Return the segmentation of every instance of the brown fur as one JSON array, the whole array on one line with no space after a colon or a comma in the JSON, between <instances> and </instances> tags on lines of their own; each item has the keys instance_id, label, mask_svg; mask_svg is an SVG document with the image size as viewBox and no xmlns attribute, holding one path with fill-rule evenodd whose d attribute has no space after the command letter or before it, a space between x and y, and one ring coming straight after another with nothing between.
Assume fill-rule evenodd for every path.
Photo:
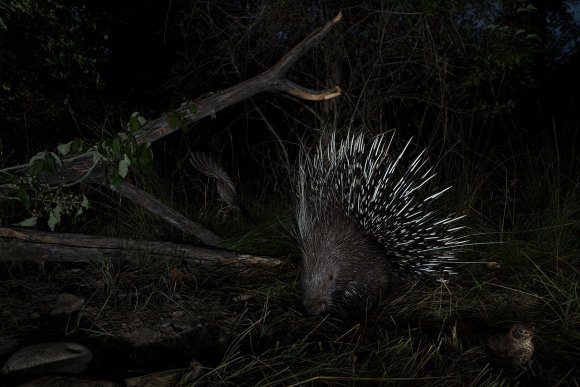
<instances>
[{"instance_id":1,"label":"brown fur","mask_svg":"<svg viewBox=\"0 0 580 387\"><path fill-rule=\"evenodd\" d=\"M379 245L369 237L361 233L356 227L353 221L345 216L335 215L313 223L311 232L305 233L301 241L301 246L303 255L301 273L304 306L309 313L316 315L341 311L350 314L359 314L379 299L382 292L388 287L392 273L388 268L388 261Z\"/></svg>"}]
</instances>

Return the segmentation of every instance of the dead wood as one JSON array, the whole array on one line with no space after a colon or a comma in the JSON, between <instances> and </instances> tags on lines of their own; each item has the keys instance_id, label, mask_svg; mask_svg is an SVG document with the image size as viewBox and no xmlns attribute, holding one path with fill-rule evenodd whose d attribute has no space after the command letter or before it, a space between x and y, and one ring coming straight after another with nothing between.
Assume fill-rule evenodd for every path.
<instances>
[{"instance_id":1,"label":"dead wood","mask_svg":"<svg viewBox=\"0 0 580 387\"><path fill-rule=\"evenodd\" d=\"M185 103L171 113L177 114L191 124L261 92L281 92L307 100L327 100L338 96L342 93L338 86L323 90L313 90L297 84L287 79L286 75L291 66L310 49L318 43L342 17L341 13L319 30L314 32L291 50L271 68L259 75L227 89L216 93L200 101ZM102 184L144 207L179 229L198 238L207 245L212 246L219 240L218 236L174 210L163 204L149 194L125 182L117 186L108 184L108 171L116 170L110 162L102 158L95 163L95 149L93 149L83 154L64 158L54 173L43 173L38 178L43 183L51 185L72 185L80 182ZM154 142L180 129L179 127L172 127L167 116L163 116L148 122L133 135L138 144ZM17 174L27 174L28 164L9 168L3 171ZM68 253L72 253L73 246L69 246L69 251L55 252L56 256L66 257ZM6 195L9 191L8 186L0 186L0 195ZM83 245L74 248L82 249ZM31 246L32 251L38 250ZM14 243L11 248L16 248ZM47 254L42 255L49 258Z\"/></svg>"},{"instance_id":2,"label":"dead wood","mask_svg":"<svg viewBox=\"0 0 580 387\"><path fill-rule=\"evenodd\" d=\"M57 233L45 232L21 228L16 229L8 228L0 228L0 260L27 261L63 261L86 262L96 261L104 258L121 259L129 259L133 257L147 255L156 257L160 259L179 258L198 264L215 267L224 266L246 266L277 267L282 265L283 261L277 259L241 254L225 250L212 249L168 242L133 240L81 234Z\"/></svg>"},{"instance_id":3,"label":"dead wood","mask_svg":"<svg viewBox=\"0 0 580 387\"><path fill-rule=\"evenodd\" d=\"M177 228L188 234L192 234L206 245L213 246L221 239L216 234L206 229L201 225L189 219L180 213L168 206L164 204L152 195L125 181L117 186L110 184L109 188L127 198L133 202L139 204Z\"/></svg>"},{"instance_id":4,"label":"dead wood","mask_svg":"<svg viewBox=\"0 0 580 387\"><path fill-rule=\"evenodd\" d=\"M337 97L341 94L340 87L336 86L325 90L314 90L304 87L286 79L286 75L291 66L310 49L318 43L343 16L339 13L334 19L305 39L291 50L272 67L259 75L222 91L217 92L200 101L186 103L173 111L186 119L189 124L200 120L261 92L269 91L276 92L283 92L307 100L325 100ZM52 185L66 184L79 181L91 183L101 183L105 177L105 161L100 162L100 165L93 165L93 156L92 152L63 159L62 165L53 173L45 173L40 177L43 182ZM179 127L171 127L167 116L163 116L148 122L133 135L138 144L152 143L180 129ZM26 173L28 165L24 165L19 168L22 173ZM18 173L18 169L10 168L13 173Z\"/></svg>"}]
</instances>

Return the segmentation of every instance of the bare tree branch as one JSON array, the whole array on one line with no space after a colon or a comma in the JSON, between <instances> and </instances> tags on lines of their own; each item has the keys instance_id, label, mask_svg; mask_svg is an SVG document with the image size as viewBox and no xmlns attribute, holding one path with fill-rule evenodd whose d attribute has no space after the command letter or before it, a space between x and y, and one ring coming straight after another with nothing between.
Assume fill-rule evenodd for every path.
<instances>
[{"instance_id":1,"label":"bare tree branch","mask_svg":"<svg viewBox=\"0 0 580 387\"><path fill-rule=\"evenodd\" d=\"M343 14L339 13L336 17L319 30L314 32L292 49L272 67L261 74L253 78L214 94L200 101L186 103L170 113L191 124L261 92L268 91L283 92L307 100L321 101L337 97L342 93L338 86L324 90L313 90L287 80L286 75L291 66L310 49L322 40L334 25L340 21ZM110 161L106 160L97 153L97 149L93 148L85 153L64 159L54 173L44 173L38 177L41 182L51 185L67 185L80 182L101 184L141 205L184 232L192 234L208 245L214 245L220 238L215 234L166 206L149 194L130 184L125 182L115 186L108 183L107 174L115 170ZM180 129L179 125L171 127L169 114L148 122L133 135L138 144L154 142ZM19 168L9 168L13 173L26 174L29 166L24 165ZM6 195L10 189L10 185L0 186L0 195Z\"/></svg>"},{"instance_id":2,"label":"bare tree branch","mask_svg":"<svg viewBox=\"0 0 580 387\"><path fill-rule=\"evenodd\" d=\"M314 32L291 50L275 65L261 74L225 90L216 93L200 101L187 103L173 111L185 118L189 124L200 120L261 92L268 91L280 91L303 99L320 101L334 98L340 95L342 91L337 87L317 91L296 84L285 78L287 72L292 65L310 49L318 43L343 16L339 13L335 18L319 30ZM85 177L83 181L89 183L101 183L106 175L106 162L101 162L98 167L94 169L92 152L81 155L64 159L62 165L53 173L46 173L41 176L42 181L48 184L66 184ZM170 127L167 116L163 116L148 122L133 135L138 143L152 143L180 129L179 127ZM22 167L21 173L26 173L26 166Z\"/></svg>"}]
</instances>

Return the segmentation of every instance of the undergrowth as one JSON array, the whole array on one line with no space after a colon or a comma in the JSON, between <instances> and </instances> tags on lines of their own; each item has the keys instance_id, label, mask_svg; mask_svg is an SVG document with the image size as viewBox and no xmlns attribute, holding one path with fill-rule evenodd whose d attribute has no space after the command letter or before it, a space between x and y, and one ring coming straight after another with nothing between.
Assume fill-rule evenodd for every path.
<instances>
[{"instance_id":1,"label":"undergrowth","mask_svg":"<svg viewBox=\"0 0 580 387\"><path fill-rule=\"evenodd\" d=\"M222 246L237 251L251 252L284 259L286 264L279 270L246 269L242 270L221 269L210 271L178 262L174 263L188 274L183 288L171 289L162 275L152 274L153 284L144 273L167 273L172 264L144 260L133 263L130 276L143 279L134 282L134 295L114 293L115 276L108 267L101 267L104 293L132 314L171 300L195 315L221 310L227 317L220 320L230 334L226 349L215 363L207 364L198 385L353 385L376 384L452 386L479 385L576 385L580 379L577 365L580 359L580 304L578 287L580 260L578 211L580 204L577 159L563 167L550 151L540 154L531 152L517 155L518 170L488 161L485 170L503 170L505 175L503 180L495 173L473 175L474 165L441 162L439 174L452 178L455 191L467 192L460 205L472 207L466 221L473 245L459 256L464 263L460 274L447 283L437 285L418 283L383 300L379 308L358 321L334 317L317 318L305 315L301 305L298 272L299 255L293 233L291 197L263 207L260 215L259 202L253 207L261 221L256 228L241 228L241 232L222 242ZM519 321L534 325L536 351L528 367L508 372L489 365L482 343L489 328L509 325ZM171 295L174 291L182 296L175 299ZM458 199L451 194L450 203ZM127 224L136 224L128 218Z\"/></svg>"}]
</instances>

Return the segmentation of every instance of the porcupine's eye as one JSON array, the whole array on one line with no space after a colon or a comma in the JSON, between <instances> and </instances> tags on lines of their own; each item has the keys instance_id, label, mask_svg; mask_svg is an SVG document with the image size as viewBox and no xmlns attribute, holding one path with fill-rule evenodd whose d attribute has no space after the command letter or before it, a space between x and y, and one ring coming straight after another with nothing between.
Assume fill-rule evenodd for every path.
<instances>
[{"instance_id":1,"label":"porcupine's eye","mask_svg":"<svg viewBox=\"0 0 580 387\"><path fill-rule=\"evenodd\" d=\"M334 282L335 278L337 278L337 269L335 268L331 270L327 273L328 275L328 280L330 283Z\"/></svg>"},{"instance_id":2,"label":"porcupine's eye","mask_svg":"<svg viewBox=\"0 0 580 387\"><path fill-rule=\"evenodd\" d=\"M530 336L530 331L524 328L519 327L514 333L514 337L517 338L522 338L528 336Z\"/></svg>"}]
</instances>

